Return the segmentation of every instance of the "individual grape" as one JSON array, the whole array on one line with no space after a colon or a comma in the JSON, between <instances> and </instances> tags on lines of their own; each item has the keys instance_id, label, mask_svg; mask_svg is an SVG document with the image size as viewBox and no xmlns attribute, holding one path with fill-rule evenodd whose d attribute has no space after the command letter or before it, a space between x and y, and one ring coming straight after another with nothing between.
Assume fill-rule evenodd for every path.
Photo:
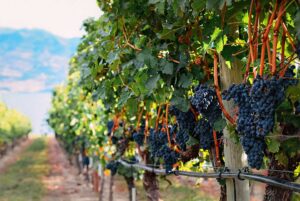
<instances>
[{"instance_id":1,"label":"individual grape","mask_svg":"<svg viewBox=\"0 0 300 201\"><path fill-rule=\"evenodd\" d=\"M214 88L210 87L209 86L204 84L199 84L194 90L194 95L191 99L191 103L203 117L207 119L210 123L212 126L219 118L220 120L221 116L222 112L218 102L216 94Z\"/></svg>"}]
</instances>

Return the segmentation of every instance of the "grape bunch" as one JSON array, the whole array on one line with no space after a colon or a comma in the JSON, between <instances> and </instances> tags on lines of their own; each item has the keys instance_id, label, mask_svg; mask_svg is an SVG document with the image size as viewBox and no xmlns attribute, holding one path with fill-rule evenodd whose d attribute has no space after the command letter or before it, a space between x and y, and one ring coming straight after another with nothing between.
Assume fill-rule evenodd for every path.
<instances>
[{"instance_id":1,"label":"grape bunch","mask_svg":"<svg viewBox=\"0 0 300 201\"><path fill-rule=\"evenodd\" d=\"M296 79L294 79L295 74L294 72L295 66L293 65L289 67L286 71L283 79L281 79L281 81L284 86L284 87L288 88L287 87L296 85L298 84L298 80Z\"/></svg>"},{"instance_id":2,"label":"grape bunch","mask_svg":"<svg viewBox=\"0 0 300 201\"><path fill-rule=\"evenodd\" d=\"M202 119L199 120L196 125L193 132L192 137L196 138L200 143L200 148L207 150L210 149L213 144L213 130L211 126L207 120L202 118Z\"/></svg>"},{"instance_id":3,"label":"grape bunch","mask_svg":"<svg viewBox=\"0 0 300 201\"><path fill-rule=\"evenodd\" d=\"M176 136L175 140L177 145L179 145L180 149L184 151L186 151L186 144L189 139L189 134L187 130L183 129L179 130L176 134Z\"/></svg>"},{"instance_id":4,"label":"grape bunch","mask_svg":"<svg viewBox=\"0 0 300 201\"><path fill-rule=\"evenodd\" d=\"M141 123L141 125L139 131L134 131L132 135L133 140L140 146L143 146L144 145L144 141L145 135L144 136L145 128L145 122L144 119Z\"/></svg>"},{"instance_id":5,"label":"grape bunch","mask_svg":"<svg viewBox=\"0 0 300 201\"><path fill-rule=\"evenodd\" d=\"M110 161L106 166L106 168L110 170L112 175L115 175L117 173L118 165L119 167L119 162L115 161Z\"/></svg>"},{"instance_id":6,"label":"grape bunch","mask_svg":"<svg viewBox=\"0 0 300 201\"><path fill-rule=\"evenodd\" d=\"M285 91L288 86L297 84L297 80L291 79L284 79L274 76L269 79L265 79L259 76L257 76L252 85L244 84L233 84L229 89L224 91L222 95L224 100L229 100L233 99L234 103L238 105L239 108L237 124L237 130L242 136L241 141L248 158L249 165L254 168L259 169L262 163L265 147L265 136L272 131L275 124L275 111L277 107L285 98ZM294 77L293 70L293 66L286 71L285 77L290 78Z\"/></svg>"},{"instance_id":7,"label":"grape bunch","mask_svg":"<svg viewBox=\"0 0 300 201\"><path fill-rule=\"evenodd\" d=\"M190 110L186 112L183 112L174 106L171 106L169 110L169 113L174 116L176 117L177 122L179 126L179 130L186 130L190 132L190 131L192 132L195 126L196 120L192 111Z\"/></svg>"},{"instance_id":8,"label":"grape bunch","mask_svg":"<svg viewBox=\"0 0 300 201\"><path fill-rule=\"evenodd\" d=\"M222 112L218 102L216 94L214 88L210 87L209 86L204 84L199 84L194 90L194 95L191 99L191 103L203 117L207 119L210 123L212 126L219 118L220 120L221 116Z\"/></svg>"},{"instance_id":9,"label":"grape bunch","mask_svg":"<svg viewBox=\"0 0 300 201\"><path fill-rule=\"evenodd\" d=\"M159 157L159 151L163 145L164 145L168 143L168 138L166 133L161 131L155 131L154 129L150 129L150 133L148 138L149 150L151 154L151 157L154 158Z\"/></svg>"},{"instance_id":10,"label":"grape bunch","mask_svg":"<svg viewBox=\"0 0 300 201\"><path fill-rule=\"evenodd\" d=\"M260 169L260 168L262 165L264 154L263 150L264 151L266 147L266 145L264 139L244 136L244 137L241 138L241 142L246 154L247 154L249 166L253 168Z\"/></svg>"},{"instance_id":11,"label":"grape bunch","mask_svg":"<svg viewBox=\"0 0 300 201\"><path fill-rule=\"evenodd\" d=\"M179 154L174 151L169 147L168 142L168 138L166 132L160 131L155 131L154 129L150 129L150 134L148 138L149 147L150 155L154 161L161 159L164 161L164 164L167 172L170 172L172 170L173 166L177 161L179 157Z\"/></svg>"},{"instance_id":12,"label":"grape bunch","mask_svg":"<svg viewBox=\"0 0 300 201\"><path fill-rule=\"evenodd\" d=\"M145 132L134 132L132 135L133 140L140 146L143 146L144 142L144 136L145 138L144 133Z\"/></svg>"},{"instance_id":13,"label":"grape bunch","mask_svg":"<svg viewBox=\"0 0 300 201\"><path fill-rule=\"evenodd\" d=\"M114 121L108 121L107 126L108 131L108 135L111 135L112 130L114 125Z\"/></svg>"},{"instance_id":14,"label":"grape bunch","mask_svg":"<svg viewBox=\"0 0 300 201\"><path fill-rule=\"evenodd\" d=\"M173 169L173 165L176 164L177 161L179 157L179 154L172 150L171 150L167 144L166 144L162 146L158 153L158 156L163 159L165 168L167 173L168 173Z\"/></svg>"}]
</instances>

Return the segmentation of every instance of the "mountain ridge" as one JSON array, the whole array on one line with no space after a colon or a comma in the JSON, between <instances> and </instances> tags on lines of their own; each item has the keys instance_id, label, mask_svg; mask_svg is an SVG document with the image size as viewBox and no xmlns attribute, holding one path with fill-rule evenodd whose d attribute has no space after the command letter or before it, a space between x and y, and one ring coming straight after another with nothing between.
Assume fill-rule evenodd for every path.
<instances>
[{"instance_id":1,"label":"mountain ridge","mask_svg":"<svg viewBox=\"0 0 300 201\"><path fill-rule=\"evenodd\" d=\"M38 29L22 29L0 28L0 92L36 92L51 91L54 85L56 85L64 80L67 74L68 68L68 63L72 55L75 53L77 45L79 44L80 38L64 38L53 34L44 30Z\"/></svg>"}]
</instances>

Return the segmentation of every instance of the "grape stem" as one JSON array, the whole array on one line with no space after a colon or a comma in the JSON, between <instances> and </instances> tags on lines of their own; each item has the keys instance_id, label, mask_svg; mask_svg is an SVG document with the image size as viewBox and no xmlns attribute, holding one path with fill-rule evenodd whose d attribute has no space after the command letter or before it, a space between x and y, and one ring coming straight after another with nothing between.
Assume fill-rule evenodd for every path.
<instances>
[{"instance_id":1,"label":"grape stem","mask_svg":"<svg viewBox=\"0 0 300 201\"><path fill-rule=\"evenodd\" d=\"M273 12L272 13L267 26L263 34L262 41L263 42L261 50L260 67L260 76L263 76L264 68L264 64L265 52L268 35L270 31L270 29L272 25L273 19L274 21L275 14L277 10L278 4L278 0L276 0L276 1Z\"/></svg>"},{"instance_id":2,"label":"grape stem","mask_svg":"<svg viewBox=\"0 0 300 201\"><path fill-rule=\"evenodd\" d=\"M281 24L282 22L282 27L286 34L292 47L295 52L296 50L295 44L293 40L293 39L288 30L284 22L282 20Z\"/></svg>"},{"instance_id":3,"label":"grape stem","mask_svg":"<svg viewBox=\"0 0 300 201\"><path fill-rule=\"evenodd\" d=\"M282 17L285 12L285 6L286 0L283 0L281 3L278 14L276 22L274 29L273 40L273 49L272 60L271 64L272 68L271 74L274 75L276 72L276 53L278 38L278 34L281 23Z\"/></svg>"},{"instance_id":4,"label":"grape stem","mask_svg":"<svg viewBox=\"0 0 300 201\"><path fill-rule=\"evenodd\" d=\"M170 104L166 103L166 129L168 140L169 145L171 148L171 141L168 125L168 115L169 105Z\"/></svg>"},{"instance_id":5,"label":"grape stem","mask_svg":"<svg viewBox=\"0 0 300 201\"><path fill-rule=\"evenodd\" d=\"M216 93L220 107L223 113L226 118L231 124L235 124L235 121L230 115L225 108L223 104L218 81L218 57L216 51L214 54L214 84Z\"/></svg>"},{"instance_id":6,"label":"grape stem","mask_svg":"<svg viewBox=\"0 0 300 201\"><path fill-rule=\"evenodd\" d=\"M251 0L250 8L248 18L248 36L250 51L251 62L254 62L254 56L253 41L251 29L252 29L251 20L252 12L254 1L255 0Z\"/></svg>"},{"instance_id":7,"label":"grape stem","mask_svg":"<svg viewBox=\"0 0 300 201\"><path fill-rule=\"evenodd\" d=\"M161 108L161 104L158 109L157 117L156 120L155 131L157 132L158 131L158 127L160 118Z\"/></svg>"},{"instance_id":8,"label":"grape stem","mask_svg":"<svg viewBox=\"0 0 300 201\"><path fill-rule=\"evenodd\" d=\"M270 63L272 59L271 49L270 46L270 42L269 38L267 38L266 43L267 52L268 56L268 63ZM271 65L269 65L270 71L272 70L271 67Z\"/></svg>"},{"instance_id":9,"label":"grape stem","mask_svg":"<svg viewBox=\"0 0 300 201\"><path fill-rule=\"evenodd\" d=\"M143 113L144 108L142 107L141 106L141 111L139 113L137 124L136 128L137 132L139 131L140 127L140 123Z\"/></svg>"},{"instance_id":10,"label":"grape stem","mask_svg":"<svg viewBox=\"0 0 300 201\"><path fill-rule=\"evenodd\" d=\"M190 105L190 109L193 114L195 119L197 119L198 114L197 113L193 107L191 106Z\"/></svg>"},{"instance_id":11,"label":"grape stem","mask_svg":"<svg viewBox=\"0 0 300 201\"><path fill-rule=\"evenodd\" d=\"M256 12L255 17L254 30L253 37L252 41L254 42L253 49L254 47L254 61L256 60L258 55L257 56L258 52L258 36L259 22L259 18L261 10L261 5L259 0L257 0L255 1L256 5Z\"/></svg>"},{"instance_id":12,"label":"grape stem","mask_svg":"<svg viewBox=\"0 0 300 201\"><path fill-rule=\"evenodd\" d=\"M285 49L286 35L286 31L283 29L282 37L281 42L281 62L280 67L283 68L284 64L284 57Z\"/></svg>"},{"instance_id":13,"label":"grape stem","mask_svg":"<svg viewBox=\"0 0 300 201\"><path fill-rule=\"evenodd\" d=\"M215 130L213 130L213 135L215 147L216 157L216 163L218 167L220 163L219 156L219 145L217 139L217 134Z\"/></svg>"},{"instance_id":14,"label":"grape stem","mask_svg":"<svg viewBox=\"0 0 300 201\"><path fill-rule=\"evenodd\" d=\"M249 51L248 58L246 66L246 69L244 77L244 83L247 81L249 74L250 69L251 59L250 53Z\"/></svg>"}]
</instances>

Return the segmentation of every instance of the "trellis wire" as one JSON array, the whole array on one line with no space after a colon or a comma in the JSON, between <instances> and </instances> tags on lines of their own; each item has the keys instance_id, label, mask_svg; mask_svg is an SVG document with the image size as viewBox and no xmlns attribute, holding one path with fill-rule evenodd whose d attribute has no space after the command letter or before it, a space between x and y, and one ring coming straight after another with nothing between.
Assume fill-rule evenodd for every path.
<instances>
[{"instance_id":1,"label":"trellis wire","mask_svg":"<svg viewBox=\"0 0 300 201\"><path fill-rule=\"evenodd\" d=\"M254 174L239 170L240 171L234 172L225 172L203 173L197 172L179 171L177 170L168 172L167 173L165 169L160 169L137 163L130 163L124 160L120 159L119 158L119 163L126 167L132 167L145 170L151 172L153 172L159 175L169 175L171 174L185 176L189 177L206 178L214 178L235 179L239 179L244 180L242 179L252 180L278 187L294 191L300 193L300 184L281 179L275 178L270 177L257 174Z\"/></svg>"}]
</instances>

